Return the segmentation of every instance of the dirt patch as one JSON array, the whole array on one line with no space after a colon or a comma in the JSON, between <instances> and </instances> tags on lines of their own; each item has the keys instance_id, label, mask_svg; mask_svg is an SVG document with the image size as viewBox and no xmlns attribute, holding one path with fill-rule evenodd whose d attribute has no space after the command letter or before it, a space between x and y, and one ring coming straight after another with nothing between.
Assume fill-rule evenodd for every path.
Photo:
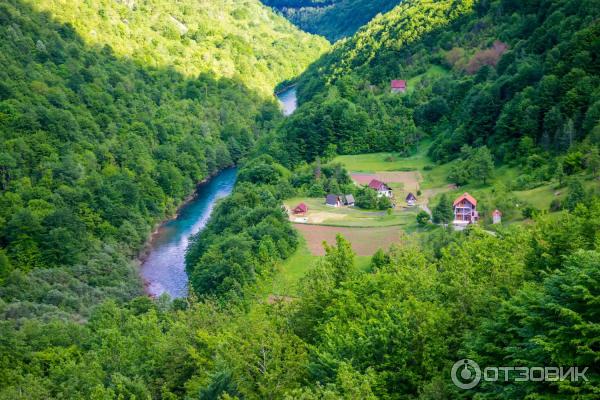
<instances>
[{"instance_id":1,"label":"dirt patch","mask_svg":"<svg viewBox=\"0 0 600 400\"><path fill-rule=\"evenodd\" d=\"M295 224L296 229L305 237L310 252L314 255L324 255L325 253L322 244L324 241L333 245L337 234L341 234L351 243L353 248L357 255L362 256L368 256L373 255L379 248L388 249L392 244L400 242L403 233L399 227L395 226L390 227L362 228L337 227L300 224Z\"/></svg>"},{"instance_id":2,"label":"dirt patch","mask_svg":"<svg viewBox=\"0 0 600 400\"><path fill-rule=\"evenodd\" d=\"M415 192L419 190L419 182L422 180L419 171L397 171L395 172L380 172L372 174L360 173L352 173L351 177L358 185L368 185L374 178L385 183L403 183L403 189L408 192Z\"/></svg>"}]
</instances>

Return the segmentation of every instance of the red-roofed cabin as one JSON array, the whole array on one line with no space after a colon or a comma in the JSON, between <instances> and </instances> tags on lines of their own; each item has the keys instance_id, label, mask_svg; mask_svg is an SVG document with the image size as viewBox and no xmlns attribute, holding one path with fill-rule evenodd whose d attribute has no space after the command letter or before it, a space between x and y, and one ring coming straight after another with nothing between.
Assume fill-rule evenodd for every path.
<instances>
[{"instance_id":1,"label":"red-roofed cabin","mask_svg":"<svg viewBox=\"0 0 600 400\"><path fill-rule=\"evenodd\" d=\"M474 197L469 194L465 192L454 201L453 205L454 215L455 215L454 222L457 224L465 224L475 223L478 221L479 217L478 213L476 209L477 201Z\"/></svg>"},{"instance_id":2,"label":"red-roofed cabin","mask_svg":"<svg viewBox=\"0 0 600 400\"><path fill-rule=\"evenodd\" d=\"M391 83L391 92L394 93L405 93L407 88L407 85L406 80L392 80Z\"/></svg>"},{"instance_id":3,"label":"red-roofed cabin","mask_svg":"<svg viewBox=\"0 0 600 400\"><path fill-rule=\"evenodd\" d=\"M379 197L392 197L393 193L392 194L392 189L384 183L376 179L374 179L369 183L368 187L372 189L377 191Z\"/></svg>"},{"instance_id":4,"label":"red-roofed cabin","mask_svg":"<svg viewBox=\"0 0 600 400\"><path fill-rule=\"evenodd\" d=\"M308 211L308 206L306 205L307 204L301 203L295 207L292 211L295 214L306 214Z\"/></svg>"}]
</instances>

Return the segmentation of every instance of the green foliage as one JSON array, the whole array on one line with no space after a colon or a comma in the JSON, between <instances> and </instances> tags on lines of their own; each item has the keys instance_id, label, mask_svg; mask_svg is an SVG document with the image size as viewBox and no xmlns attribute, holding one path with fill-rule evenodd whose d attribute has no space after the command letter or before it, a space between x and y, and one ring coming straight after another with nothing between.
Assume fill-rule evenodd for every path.
<instances>
[{"instance_id":1,"label":"green foliage","mask_svg":"<svg viewBox=\"0 0 600 400\"><path fill-rule=\"evenodd\" d=\"M386 13L401 1L397 0L281 0L262 0L264 4L274 7L295 24L299 26L302 30L324 36L332 42L351 35L379 13Z\"/></svg>"},{"instance_id":2,"label":"green foliage","mask_svg":"<svg viewBox=\"0 0 600 400\"><path fill-rule=\"evenodd\" d=\"M281 205L281 187L288 183L285 177L290 173L266 155L251 160L239 170L239 182L231 196L224 200L216 207L206 228L192 239L186 255L186 265L192 287L198 295L243 296L245 288L256 284L261 277L269 276L274 270L277 263L289 257L294 251L298 243L296 231L290 226L287 216Z\"/></svg>"},{"instance_id":3,"label":"green foliage","mask_svg":"<svg viewBox=\"0 0 600 400\"><path fill-rule=\"evenodd\" d=\"M434 223L447 224L454 219L454 215L452 207L452 203L448 196L445 193L441 195L437 205L435 207L432 212L432 219Z\"/></svg>"},{"instance_id":4,"label":"green foliage","mask_svg":"<svg viewBox=\"0 0 600 400\"><path fill-rule=\"evenodd\" d=\"M369 210L386 210L391 208L392 206L391 200L385 196L379 197L376 191L371 188L367 187L362 187L357 191L355 199L355 204L357 207Z\"/></svg>"},{"instance_id":5,"label":"green foliage","mask_svg":"<svg viewBox=\"0 0 600 400\"><path fill-rule=\"evenodd\" d=\"M489 150L486 146L474 149L467 145L461 147L461 159L453 164L449 172L448 179L456 184L461 185L474 181L485 183L493 176L494 170L494 164L492 156Z\"/></svg>"},{"instance_id":6,"label":"green foliage","mask_svg":"<svg viewBox=\"0 0 600 400\"><path fill-rule=\"evenodd\" d=\"M306 36L253 0L239 8L234 1L212 2L200 7L189 1L180 2L175 9L164 2L59 2L52 0L33 2L11 0L0 5L0 205L1 298L13 303L21 317L43 313L88 313L88 308L107 296L122 300L142 292L130 258L136 256L156 223L175 212L178 204L195 189L196 184L221 169L238 162L250 151L259 135L273 128L281 116L270 92L276 82L296 74L323 47L321 41ZM228 10L234 7L246 10L247 19L231 20ZM206 50L220 59L219 65L202 56ZM253 88L269 92L267 97L245 86L246 81ZM278 40L286 40L285 49L281 49ZM254 17L266 20L262 23L253 22Z\"/></svg>"},{"instance_id":7,"label":"green foliage","mask_svg":"<svg viewBox=\"0 0 600 400\"><path fill-rule=\"evenodd\" d=\"M569 398L592 399L596 397L600 379L596 361L599 354L595 344L599 338L597 305L600 298L600 253L580 250L563 259L561 270L551 274L540 284L527 285L496 312L493 318L486 319L476 331L471 334L465 342L465 351L482 365L532 366L577 366L582 370L587 367L586 377L590 382L573 382L568 379L561 382L516 382L484 383L476 388L474 395L482 399L539 397L548 398Z\"/></svg>"},{"instance_id":8,"label":"green foliage","mask_svg":"<svg viewBox=\"0 0 600 400\"><path fill-rule=\"evenodd\" d=\"M213 73L218 78L226 78L241 82L243 86L259 91L264 95L271 95L275 85L283 80L295 77L329 45L324 39L311 36L295 28L286 20L260 4L259 0L249 0L242 4L234 0L217 0L199 4L192 0L180 0L175 7L165 0L148 0L142 3L131 1L116 2L111 0L62 2L58 0L31 1L25 0L38 12L48 12L59 23L72 26L75 32L88 44L100 47L109 46L117 57L131 59L141 65L156 68L172 68L189 79L205 73ZM54 50L42 37L39 42L51 54Z\"/></svg>"},{"instance_id":9,"label":"green foliage","mask_svg":"<svg viewBox=\"0 0 600 400\"><path fill-rule=\"evenodd\" d=\"M570 181L568 185L568 193L565 204L566 208L570 211L574 211L578 204L583 202L585 200L586 196L585 190L582 183L580 179L575 178Z\"/></svg>"},{"instance_id":10,"label":"green foliage","mask_svg":"<svg viewBox=\"0 0 600 400\"><path fill-rule=\"evenodd\" d=\"M339 154L377 151L376 147L407 152L424 131L434 138L429 154L434 160L444 162L456 158L465 144L478 148L486 145L497 161L526 163L520 148L523 138L530 141L529 155L536 154L549 165L554 156L565 153L582 142L589 146L594 144L594 133L600 117L598 63L594 57L598 44L598 8L595 0L579 1L548 0L543 2L543 13L536 7L506 7L506 2L498 0L478 2L463 0L437 1L412 0L403 2L391 11L374 19L350 39L339 43L300 77L298 89L300 104L295 121L290 120L283 130L292 147L300 142L298 152L305 153L298 132L303 131L310 137L312 128L301 123L300 119L325 120L328 113L323 106L333 101L366 110L368 118L360 123L367 128L363 144L354 139L350 145L338 147ZM586 168L586 156L597 171L594 153L579 151L572 154L564 165L567 175ZM394 129L394 140L386 142L368 136L371 125L384 133L387 123L398 124L393 118L402 114L404 121ZM326 142L309 148L319 149L329 143L340 143L342 138L352 134L338 128L333 134L319 134ZM410 85L406 94L393 96L388 92L391 79L405 79ZM535 172L545 176L524 177L523 188L532 181L546 180L550 167ZM423 78L431 68L443 69L444 73ZM467 181L458 175L457 180Z\"/></svg>"},{"instance_id":11,"label":"green foliage","mask_svg":"<svg viewBox=\"0 0 600 400\"><path fill-rule=\"evenodd\" d=\"M417 222L420 226L425 226L430 222L431 218L431 216L426 211L422 210L417 214L416 218Z\"/></svg>"}]
</instances>

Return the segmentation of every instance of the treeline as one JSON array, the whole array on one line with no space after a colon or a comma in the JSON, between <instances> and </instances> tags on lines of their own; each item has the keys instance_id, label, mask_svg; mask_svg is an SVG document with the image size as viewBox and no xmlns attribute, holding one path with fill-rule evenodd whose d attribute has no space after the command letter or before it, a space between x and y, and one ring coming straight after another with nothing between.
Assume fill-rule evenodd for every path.
<instances>
[{"instance_id":1,"label":"treeline","mask_svg":"<svg viewBox=\"0 0 600 400\"><path fill-rule=\"evenodd\" d=\"M93 311L86 324L53 319L49 324L33 318L16 330L17 320L0 321L0 399L70 398L181 398L312 399L335 398L385 399L525 398L529 396L568 399L594 399L600 384L597 343L600 257L596 235L600 228L600 203L597 198L579 204L573 213L539 218L535 226L500 229L495 236L476 228L460 234L438 229L418 243L375 254L367 271L357 270L351 247L341 236L299 285L297 299L270 304L247 297L228 303L189 299L172 302L139 298L120 306L109 300ZM450 381L450 366L466 356L483 366L587 366L586 381L484 383L469 391L458 390ZM228 218L223 209L241 205L246 211L267 215L263 221L276 222L276 206L250 209L247 198L271 197L267 185L242 182L232 203L223 202L215 217ZM225 238L235 239L230 248L247 248L234 233L224 232ZM196 242L218 247L219 239L201 239ZM239 233L251 242L253 228L245 228ZM224 224L213 223L209 229L213 233ZM261 246L251 257L262 258ZM277 223L266 238L281 227ZM262 273L274 258L268 258ZM272 248L269 254L277 256L278 251Z\"/></svg>"},{"instance_id":2,"label":"treeline","mask_svg":"<svg viewBox=\"0 0 600 400\"><path fill-rule=\"evenodd\" d=\"M243 297L245 288L254 286L270 276L278 265L295 251L298 241L296 232L289 223L288 216L282 205L282 200L294 192L289 182L289 171L267 156L250 160L240 169L237 183L233 193L216 207L206 228L193 238L186 254L186 264L191 286L197 295L215 295L221 297Z\"/></svg>"},{"instance_id":3,"label":"treeline","mask_svg":"<svg viewBox=\"0 0 600 400\"><path fill-rule=\"evenodd\" d=\"M409 151L415 137L430 136L433 140L429 156L441 163L459 157L463 145L478 147L487 145L497 162L539 165L529 174L521 178L524 187L538 178L548 179L544 171L564 171L567 175L595 163L599 137L600 63L598 59L598 1L543 0L523 3L501 0L476 2L460 0L429 2L416 0L404 2L389 13L375 19L350 39L335 46L332 52L313 65L299 80L300 108L283 129L286 146L317 148L317 155L325 152L331 144L341 154L363 151ZM326 128L330 119L331 104L343 104L347 111L342 118L334 119L333 133L307 125L307 121L323 121ZM389 93L391 79L408 80L407 94L394 95ZM396 117L402 122L390 128L397 140L390 142L390 131L384 125ZM347 146L347 142L354 144L359 136L369 145ZM306 140L298 133L306 131Z\"/></svg>"},{"instance_id":4,"label":"treeline","mask_svg":"<svg viewBox=\"0 0 600 400\"><path fill-rule=\"evenodd\" d=\"M387 12L400 3L400 0L262 0L264 4L268 5L278 10L288 19L305 31L321 35L333 42L352 35L361 27L378 14Z\"/></svg>"}]
</instances>

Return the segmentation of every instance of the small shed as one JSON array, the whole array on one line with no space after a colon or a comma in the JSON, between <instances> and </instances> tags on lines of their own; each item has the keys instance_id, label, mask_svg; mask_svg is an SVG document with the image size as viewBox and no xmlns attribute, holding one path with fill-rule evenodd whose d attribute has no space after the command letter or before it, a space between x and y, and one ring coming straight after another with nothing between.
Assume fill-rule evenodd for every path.
<instances>
[{"instance_id":1,"label":"small shed","mask_svg":"<svg viewBox=\"0 0 600 400\"><path fill-rule=\"evenodd\" d=\"M417 199L413 193L411 192L407 195L406 199L406 203L409 205L407 206L414 206L417 200Z\"/></svg>"},{"instance_id":2,"label":"small shed","mask_svg":"<svg viewBox=\"0 0 600 400\"><path fill-rule=\"evenodd\" d=\"M501 223L502 217L502 212L497 209L495 210L494 210L492 214L492 218L493 224L497 224Z\"/></svg>"},{"instance_id":3,"label":"small shed","mask_svg":"<svg viewBox=\"0 0 600 400\"><path fill-rule=\"evenodd\" d=\"M407 84L406 80L392 80L391 83L391 92L394 93L405 93L407 89Z\"/></svg>"},{"instance_id":4,"label":"small shed","mask_svg":"<svg viewBox=\"0 0 600 400\"><path fill-rule=\"evenodd\" d=\"M335 207L339 207L343 204L339 195L332 194L328 194L326 197L326 205L328 206Z\"/></svg>"},{"instance_id":5,"label":"small shed","mask_svg":"<svg viewBox=\"0 0 600 400\"><path fill-rule=\"evenodd\" d=\"M351 207L355 205L355 200L352 194L346 194L344 197L344 204L345 206L349 206Z\"/></svg>"},{"instance_id":6,"label":"small shed","mask_svg":"<svg viewBox=\"0 0 600 400\"><path fill-rule=\"evenodd\" d=\"M306 214L308 211L308 207L305 203L301 203L295 207L292 211L295 214Z\"/></svg>"}]
</instances>

